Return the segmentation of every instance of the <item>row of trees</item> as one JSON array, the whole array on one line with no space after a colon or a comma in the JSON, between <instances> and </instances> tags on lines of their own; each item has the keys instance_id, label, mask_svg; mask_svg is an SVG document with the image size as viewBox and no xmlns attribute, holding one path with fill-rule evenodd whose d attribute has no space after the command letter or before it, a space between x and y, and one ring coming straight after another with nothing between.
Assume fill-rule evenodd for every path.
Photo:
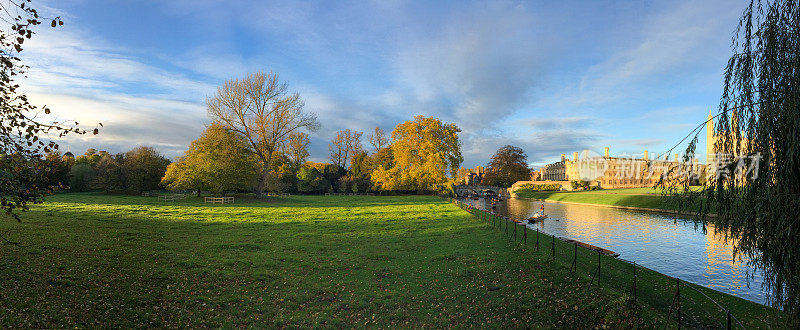
<instances>
[{"instance_id":1,"label":"row of trees","mask_svg":"<svg viewBox=\"0 0 800 330\"><path fill-rule=\"evenodd\" d=\"M53 183L57 182L64 185L68 183L68 188L73 191L101 190L105 192L114 192L137 193L159 189L161 180L170 161L153 148L141 146L124 153L113 155L107 152L88 149L85 154L74 157L54 155L48 158L56 169L54 175L50 176Z\"/></svg>"},{"instance_id":2,"label":"row of trees","mask_svg":"<svg viewBox=\"0 0 800 330\"><path fill-rule=\"evenodd\" d=\"M462 161L457 134L459 130L455 125L443 123L437 119L418 116L414 120L397 125L390 139L382 129L376 127L368 136L371 152L366 150L362 141L363 132L346 129L337 132L329 144L330 163L317 163L308 161L310 140L305 132L292 132L270 157L271 161L266 173L262 171L266 157L259 157L244 135L217 122L209 126L200 138L192 142L188 150L167 168L162 184L171 190L193 190L199 193L204 190L220 193L231 191L255 190L312 194L331 192L367 192L376 190L414 192L429 192L443 190Z\"/></svg>"},{"instance_id":3,"label":"row of trees","mask_svg":"<svg viewBox=\"0 0 800 330\"><path fill-rule=\"evenodd\" d=\"M260 196L266 191L309 193L340 192L364 192L374 190L407 191L421 192L441 190L452 178L463 160L458 134L461 130L453 124L446 124L435 118L418 116L413 120L397 125L390 137L379 127L368 135L371 152L366 151L362 140L364 132L347 129L337 132L329 144L330 163L308 163L310 140L308 134L317 130L319 125L315 114L304 109L304 104L297 93L289 93L287 84L280 81L275 73L255 73L240 79L229 80L219 87L216 94L207 100L208 113L213 123L167 171L161 183L171 189L221 192L252 189Z\"/></svg>"}]
</instances>

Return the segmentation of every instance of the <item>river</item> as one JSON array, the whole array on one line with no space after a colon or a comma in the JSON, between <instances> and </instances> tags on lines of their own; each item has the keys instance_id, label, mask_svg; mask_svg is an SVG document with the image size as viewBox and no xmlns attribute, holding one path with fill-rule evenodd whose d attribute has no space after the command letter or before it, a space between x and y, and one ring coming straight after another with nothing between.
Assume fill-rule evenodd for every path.
<instances>
[{"instance_id":1,"label":"river","mask_svg":"<svg viewBox=\"0 0 800 330\"><path fill-rule=\"evenodd\" d=\"M517 198L506 199L497 206L494 212L520 220L529 217L544 203L548 219L529 226L551 235L573 239L611 250L620 254L620 258L628 260L662 273L752 301L764 304L766 297L762 289L762 276L757 271L748 283L747 264L734 260L732 247L719 235L714 235L714 228L709 225L705 234L700 223L689 218L655 213L586 205L553 203ZM488 206L485 199L476 200L464 200L485 210Z\"/></svg>"}]
</instances>

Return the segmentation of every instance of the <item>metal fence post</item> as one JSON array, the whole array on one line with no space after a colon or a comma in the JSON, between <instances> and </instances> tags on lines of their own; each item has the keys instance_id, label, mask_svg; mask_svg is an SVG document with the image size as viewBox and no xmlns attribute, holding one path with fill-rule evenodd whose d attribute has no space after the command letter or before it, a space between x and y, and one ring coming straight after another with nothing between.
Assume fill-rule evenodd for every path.
<instances>
[{"instance_id":1,"label":"metal fence post","mask_svg":"<svg viewBox=\"0 0 800 330\"><path fill-rule=\"evenodd\" d=\"M600 273L601 265L600 267L601 261L601 253L599 249L598 252L598 258L597 275L597 281L599 287L600 277Z\"/></svg>"},{"instance_id":2,"label":"metal fence post","mask_svg":"<svg viewBox=\"0 0 800 330\"><path fill-rule=\"evenodd\" d=\"M527 245L527 226L523 226L523 240L525 245Z\"/></svg>"},{"instance_id":3,"label":"metal fence post","mask_svg":"<svg viewBox=\"0 0 800 330\"><path fill-rule=\"evenodd\" d=\"M577 263L576 265L577 257L577 242L574 242L574 251L573 260L572 264L571 269L572 272L576 272L577 268Z\"/></svg>"},{"instance_id":4,"label":"metal fence post","mask_svg":"<svg viewBox=\"0 0 800 330\"><path fill-rule=\"evenodd\" d=\"M636 263L634 260L633 265L633 294L634 302L638 301L637 300L637 280L636 267Z\"/></svg>"},{"instance_id":5,"label":"metal fence post","mask_svg":"<svg viewBox=\"0 0 800 330\"><path fill-rule=\"evenodd\" d=\"M679 330L681 327L681 312L680 293L680 282L679 278L676 278L677 301L677 307L678 325Z\"/></svg>"},{"instance_id":6,"label":"metal fence post","mask_svg":"<svg viewBox=\"0 0 800 330\"><path fill-rule=\"evenodd\" d=\"M537 227L536 232L536 250L538 253L539 249L539 230Z\"/></svg>"},{"instance_id":7,"label":"metal fence post","mask_svg":"<svg viewBox=\"0 0 800 330\"><path fill-rule=\"evenodd\" d=\"M728 330L732 329L731 324L732 326L731 319L731 314L730 310L727 310L727 328Z\"/></svg>"},{"instance_id":8,"label":"metal fence post","mask_svg":"<svg viewBox=\"0 0 800 330\"><path fill-rule=\"evenodd\" d=\"M515 221L514 228L514 239L516 242L517 238L517 225Z\"/></svg>"}]
</instances>

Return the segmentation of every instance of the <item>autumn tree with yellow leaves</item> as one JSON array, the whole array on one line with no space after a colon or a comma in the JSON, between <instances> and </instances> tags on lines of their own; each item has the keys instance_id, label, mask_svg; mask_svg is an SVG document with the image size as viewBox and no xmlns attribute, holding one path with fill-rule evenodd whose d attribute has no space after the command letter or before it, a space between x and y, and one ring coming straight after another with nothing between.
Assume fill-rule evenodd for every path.
<instances>
[{"instance_id":1,"label":"autumn tree with yellow leaves","mask_svg":"<svg viewBox=\"0 0 800 330\"><path fill-rule=\"evenodd\" d=\"M463 161L458 133L461 131L455 124L443 122L437 118L418 115L414 119L397 125L391 135L392 141L389 147L393 156L393 165L387 169L381 164L372 174L372 179L376 186L384 190L395 190L425 192L441 190L448 180L448 174L453 177Z\"/></svg>"},{"instance_id":2,"label":"autumn tree with yellow leaves","mask_svg":"<svg viewBox=\"0 0 800 330\"><path fill-rule=\"evenodd\" d=\"M201 137L191 143L184 155L175 162L169 165L161 183L172 190L196 190L199 196L201 190L208 190L219 193L230 190L246 189L258 178L259 164L258 159L248 148L247 142L242 137L218 124L213 124L206 129Z\"/></svg>"}]
</instances>

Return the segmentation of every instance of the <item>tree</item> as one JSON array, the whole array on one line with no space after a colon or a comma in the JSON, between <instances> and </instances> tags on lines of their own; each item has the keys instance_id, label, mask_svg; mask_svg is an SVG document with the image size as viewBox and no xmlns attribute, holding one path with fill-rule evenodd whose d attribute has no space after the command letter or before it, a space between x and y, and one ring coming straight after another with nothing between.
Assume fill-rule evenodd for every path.
<instances>
[{"instance_id":1,"label":"tree","mask_svg":"<svg viewBox=\"0 0 800 330\"><path fill-rule=\"evenodd\" d=\"M376 153L389 145L389 139L386 135L385 131L379 127L375 127L374 131L370 133L368 137L370 144L373 148Z\"/></svg>"},{"instance_id":2,"label":"tree","mask_svg":"<svg viewBox=\"0 0 800 330\"><path fill-rule=\"evenodd\" d=\"M332 163L344 168L348 166L348 159L352 159L357 154L364 150L361 140L363 132L353 131L349 129L338 131L329 145L329 149L331 153L330 158Z\"/></svg>"},{"instance_id":3,"label":"tree","mask_svg":"<svg viewBox=\"0 0 800 330\"><path fill-rule=\"evenodd\" d=\"M122 172L121 165L124 159L122 155L118 155L116 158L106 153L97 163L95 166L95 175L92 184L93 188L101 189L106 193L123 189L125 180Z\"/></svg>"},{"instance_id":4,"label":"tree","mask_svg":"<svg viewBox=\"0 0 800 330\"><path fill-rule=\"evenodd\" d=\"M71 167L71 161L64 159L58 151L51 151L46 153L45 157L39 163L42 168L39 172L42 178L41 186L50 187L53 189L66 189L70 182L70 178L69 175Z\"/></svg>"},{"instance_id":5,"label":"tree","mask_svg":"<svg viewBox=\"0 0 800 330\"><path fill-rule=\"evenodd\" d=\"M460 129L454 124L446 124L433 117L425 117L420 115L415 117L413 121L409 121L397 125L392 133L392 142L390 146L393 158L393 164L392 168L386 168L381 165L373 172L372 179L382 190L400 190L431 191L441 189L448 179L447 175L455 176L457 170L463 160L461 153L461 146L458 136Z\"/></svg>"},{"instance_id":6,"label":"tree","mask_svg":"<svg viewBox=\"0 0 800 330\"><path fill-rule=\"evenodd\" d=\"M289 141L286 145L285 153L288 157L293 168L298 169L304 164L309 156L308 148L310 144L310 140L307 134L302 132L290 134Z\"/></svg>"},{"instance_id":7,"label":"tree","mask_svg":"<svg viewBox=\"0 0 800 330\"><path fill-rule=\"evenodd\" d=\"M280 150L287 141L290 135L303 129L314 131L319 127L315 113L304 111L304 104L298 93L288 93L288 85L279 81L278 75L270 72L269 74L257 73L249 75L242 79L229 80L217 89L216 95L206 100L208 113L215 122L240 135L248 142L250 150L261 162L261 172L256 191L257 198L261 198L270 175L270 169L275 153Z\"/></svg>"},{"instance_id":8,"label":"tree","mask_svg":"<svg viewBox=\"0 0 800 330\"><path fill-rule=\"evenodd\" d=\"M208 190L218 193L233 190L247 188L257 175L258 170L257 161L248 148L247 143L242 137L218 124L211 124L200 137L191 143L188 150L176 162L169 165L161 182L172 190L196 190L199 197L202 190Z\"/></svg>"},{"instance_id":9,"label":"tree","mask_svg":"<svg viewBox=\"0 0 800 330\"><path fill-rule=\"evenodd\" d=\"M140 193L146 191L158 189L160 183L170 162L157 151L151 147L141 146L125 153L123 166L122 166L126 181L126 189L130 192Z\"/></svg>"},{"instance_id":10,"label":"tree","mask_svg":"<svg viewBox=\"0 0 800 330\"><path fill-rule=\"evenodd\" d=\"M298 191L305 193L319 193L324 191L328 189L329 183L325 180L323 176L317 168L305 166L298 171L297 175L297 179Z\"/></svg>"},{"instance_id":11,"label":"tree","mask_svg":"<svg viewBox=\"0 0 800 330\"><path fill-rule=\"evenodd\" d=\"M684 176L669 176L677 180L660 183L668 194L679 193L686 197L678 199L684 210L697 211L702 218L713 212L717 216L705 218L713 223L716 231L726 236L728 242L733 242L735 255L747 257L754 268L762 273L769 300L775 306L780 307L791 317L793 328L800 327L800 226L797 214L800 204L800 130L800 55L797 48L800 43L800 8L796 0L752 1L742 15L733 42L733 54L725 70L724 85L718 114L714 119L716 140L709 164L713 168L702 190L698 191L689 188L690 180ZM694 159L697 140L696 135L688 146L684 160Z\"/></svg>"},{"instance_id":12,"label":"tree","mask_svg":"<svg viewBox=\"0 0 800 330\"><path fill-rule=\"evenodd\" d=\"M513 146L507 145L502 147L493 155L484 175L482 182L491 186L508 187L518 181L522 181L529 180L530 176L530 170L527 165L527 156L521 148Z\"/></svg>"},{"instance_id":13,"label":"tree","mask_svg":"<svg viewBox=\"0 0 800 330\"><path fill-rule=\"evenodd\" d=\"M25 41L31 39L35 33L33 29L44 21L49 20L52 27L60 26L64 22L58 17L47 19L40 16L36 9L29 6L30 0L1 0L3 9L0 13L0 21L8 25L0 25L0 209L8 216L20 221L18 210L27 211L29 203L39 203L52 189L47 182L40 180L47 168L43 163L45 153L58 150L58 145L53 141L46 141L41 138L49 136L61 138L70 133L85 134L85 131L62 122L42 122L42 115L50 114L50 108L36 106L30 103L27 96L21 92L15 79L24 74L28 67L22 63L20 56ZM93 132L97 134L97 128Z\"/></svg>"},{"instance_id":14,"label":"tree","mask_svg":"<svg viewBox=\"0 0 800 330\"><path fill-rule=\"evenodd\" d=\"M362 151L354 156L351 162L351 164L348 170L350 176L358 178L368 178L373 170L373 162L370 156L366 152Z\"/></svg>"},{"instance_id":15,"label":"tree","mask_svg":"<svg viewBox=\"0 0 800 330\"><path fill-rule=\"evenodd\" d=\"M329 148L330 154L329 158L332 163L338 166L342 166L343 167L346 162L347 158L347 149L343 134L342 135L339 131L334 137L329 144Z\"/></svg>"},{"instance_id":16,"label":"tree","mask_svg":"<svg viewBox=\"0 0 800 330\"><path fill-rule=\"evenodd\" d=\"M79 192L86 191L90 189L92 180L94 180L95 176L95 172L91 165L84 163L76 163L70 170L70 190Z\"/></svg>"}]
</instances>

